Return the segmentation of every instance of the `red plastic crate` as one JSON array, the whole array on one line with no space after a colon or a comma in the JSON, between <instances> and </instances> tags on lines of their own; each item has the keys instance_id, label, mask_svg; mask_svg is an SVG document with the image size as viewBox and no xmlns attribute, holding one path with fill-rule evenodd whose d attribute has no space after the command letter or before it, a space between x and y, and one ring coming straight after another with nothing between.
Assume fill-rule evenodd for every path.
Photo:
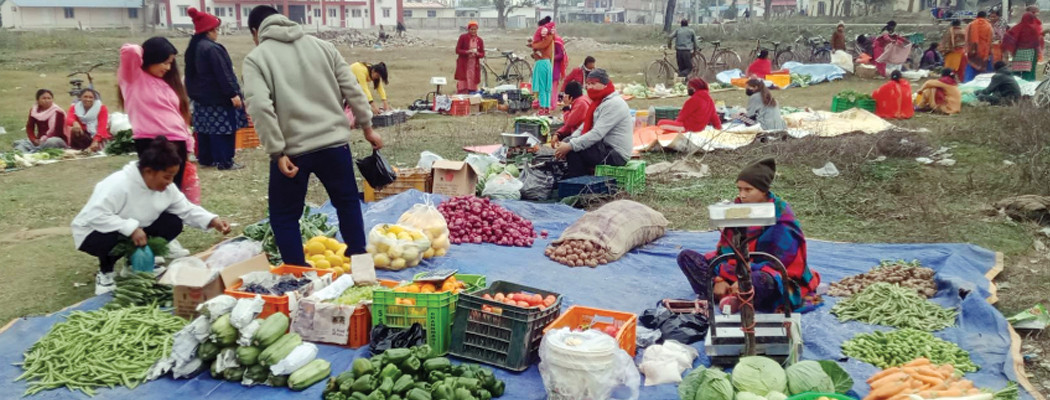
<instances>
[{"instance_id":1,"label":"red plastic crate","mask_svg":"<svg viewBox=\"0 0 1050 400\"><path fill-rule=\"evenodd\" d=\"M265 318L276 312L280 312L290 317L289 300L287 294L278 296L272 295L259 295L265 302L262 312L256 318ZM278 267L271 268L270 272L277 275L292 274L300 278L305 271L315 271L321 276L332 274L331 270L307 268L287 265L282 265ZM252 298L257 295L254 293L244 292L239 290L244 281L239 281L231 287L226 289L224 293L235 298Z\"/></svg>"},{"instance_id":2,"label":"red plastic crate","mask_svg":"<svg viewBox=\"0 0 1050 400\"><path fill-rule=\"evenodd\" d=\"M449 113L454 116L468 116L470 113L470 99L454 99Z\"/></svg>"},{"instance_id":3,"label":"red plastic crate","mask_svg":"<svg viewBox=\"0 0 1050 400\"><path fill-rule=\"evenodd\" d=\"M567 327L571 329L576 329L581 325L585 324L597 329L603 329L610 325L617 326L619 331L616 337L620 347L632 357L636 355L636 336L637 316L631 313L607 310L574 305L561 314L562 315L544 329L544 333L552 329Z\"/></svg>"}]
</instances>

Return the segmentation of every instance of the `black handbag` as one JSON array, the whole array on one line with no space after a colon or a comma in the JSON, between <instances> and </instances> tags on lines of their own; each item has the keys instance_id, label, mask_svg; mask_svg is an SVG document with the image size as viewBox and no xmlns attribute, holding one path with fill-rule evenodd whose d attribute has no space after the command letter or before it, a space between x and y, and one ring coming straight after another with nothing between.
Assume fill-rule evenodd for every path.
<instances>
[{"instance_id":1,"label":"black handbag","mask_svg":"<svg viewBox=\"0 0 1050 400\"><path fill-rule=\"evenodd\" d=\"M363 158L356 161L356 164L361 174L372 188L379 189L392 183L397 179L397 174L385 159L381 155L378 150L374 150L372 155Z\"/></svg>"}]
</instances>

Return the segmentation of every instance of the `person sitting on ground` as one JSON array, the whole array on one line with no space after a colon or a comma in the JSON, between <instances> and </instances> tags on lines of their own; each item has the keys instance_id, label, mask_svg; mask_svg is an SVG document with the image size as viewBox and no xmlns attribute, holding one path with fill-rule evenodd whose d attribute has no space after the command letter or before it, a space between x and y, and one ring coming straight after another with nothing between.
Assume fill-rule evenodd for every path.
<instances>
[{"instance_id":1,"label":"person sitting on ground","mask_svg":"<svg viewBox=\"0 0 1050 400\"><path fill-rule=\"evenodd\" d=\"M830 43L833 51L846 51L846 44L845 29L844 22L839 22L834 33L832 35Z\"/></svg>"},{"instance_id":2,"label":"person sitting on ground","mask_svg":"<svg viewBox=\"0 0 1050 400\"><path fill-rule=\"evenodd\" d=\"M684 104L676 120L660 120L657 124L661 129L679 132L699 132L705 130L708 125L712 126L716 129L722 129L720 117L716 111L714 102L710 95L707 82L700 78L693 78L688 83L687 89L690 97Z\"/></svg>"},{"instance_id":3,"label":"person sitting on ground","mask_svg":"<svg viewBox=\"0 0 1050 400\"><path fill-rule=\"evenodd\" d=\"M71 106L67 114L66 122L67 136L69 140L70 148L77 150L87 150L94 152L102 150L106 142L112 138L108 126L108 109L100 100L97 92L92 89L85 89L80 93L79 101Z\"/></svg>"},{"instance_id":4,"label":"person sitting on ground","mask_svg":"<svg viewBox=\"0 0 1050 400\"><path fill-rule=\"evenodd\" d=\"M976 91L975 94L980 101L986 102L992 105L1010 105L1020 99L1021 95L1019 84L1017 83L1011 70L1006 62L1000 61L995 64L995 72L988 87L984 89Z\"/></svg>"},{"instance_id":5,"label":"person sitting on ground","mask_svg":"<svg viewBox=\"0 0 1050 400\"><path fill-rule=\"evenodd\" d=\"M950 115L958 113L961 109L961 92L957 86L958 82L955 76L954 71L948 68L944 68L939 79L926 81L918 91L920 95L915 105L916 111L926 111L940 113Z\"/></svg>"},{"instance_id":6,"label":"person sitting on ground","mask_svg":"<svg viewBox=\"0 0 1050 400\"><path fill-rule=\"evenodd\" d=\"M754 294L753 303L755 311L769 313L787 306L796 311L811 301L821 280L820 274L810 268L807 262L807 247L804 233L789 204L770 190L776 171L775 160L770 158L755 163L743 169L738 176L736 184L738 195L734 202L739 204L772 202L775 206L776 224L769 226L747 228L747 236L756 239L748 244L750 252L765 252L777 258L787 270L787 278L771 266L771 261L758 258L750 266L751 278ZM719 241L716 250L705 255L692 250L685 250L678 255L677 262L695 293L702 299L713 297L715 301L730 304L734 310L738 308L740 294L735 270L736 262L731 260L713 267L709 263L718 256L733 253L730 240L734 232L726 230ZM709 293L708 286L713 281L713 293Z\"/></svg>"},{"instance_id":7,"label":"person sitting on ground","mask_svg":"<svg viewBox=\"0 0 1050 400\"><path fill-rule=\"evenodd\" d=\"M137 247L145 246L149 237L160 237L170 242L182 232L184 223L200 229L212 228L224 234L229 233L230 225L222 219L189 201L183 193L173 184L173 180L184 162L177 151L176 144L169 141L163 136L157 136L150 144L146 150L138 153L138 160L131 162L96 184L89 200L70 225L76 249L98 257L100 269L96 277L96 295L114 291L114 265L122 256L110 254L118 243L128 240Z\"/></svg>"},{"instance_id":8,"label":"person sitting on ground","mask_svg":"<svg viewBox=\"0 0 1050 400\"><path fill-rule=\"evenodd\" d=\"M617 91L607 72L600 68L595 70L587 77L587 92L592 102L589 107L582 126L575 131L568 140L555 143L555 158L567 160L568 168L565 178L592 175L596 165L624 166L630 160L632 151L634 122L631 117L629 107Z\"/></svg>"},{"instance_id":9,"label":"person sitting on ground","mask_svg":"<svg viewBox=\"0 0 1050 400\"><path fill-rule=\"evenodd\" d=\"M769 51L765 49L760 51L758 56L749 66L746 74L748 78L765 79L766 76L772 73L772 64L770 59L769 61Z\"/></svg>"},{"instance_id":10,"label":"person sitting on ground","mask_svg":"<svg viewBox=\"0 0 1050 400\"><path fill-rule=\"evenodd\" d=\"M900 71L892 71L889 81L873 91L872 96L876 103L876 115L886 119L910 119L914 114L914 105L912 101L912 97L911 88L909 82L903 78Z\"/></svg>"},{"instance_id":11,"label":"person sitting on ground","mask_svg":"<svg viewBox=\"0 0 1050 400\"><path fill-rule=\"evenodd\" d=\"M561 92L566 93L567 86L571 82L578 82L582 87L585 83L588 74L595 69L596 59L591 56L586 56L582 65L573 69L566 77Z\"/></svg>"},{"instance_id":12,"label":"person sitting on ground","mask_svg":"<svg viewBox=\"0 0 1050 400\"><path fill-rule=\"evenodd\" d=\"M41 89L36 92L36 104L30 109L26 125L27 139L18 140L14 144L15 149L25 153L34 152L41 149L54 148L68 148L67 139L64 134L65 114L62 109L53 102L53 93L47 89Z\"/></svg>"},{"instance_id":13,"label":"person sitting on ground","mask_svg":"<svg viewBox=\"0 0 1050 400\"><path fill-rule=\"evenodd\" d=\"M749 97L746 112L742 119L749 125L759 124L762 130L769 131L777 131L784 130L788 127L782 116L777 102L773 97L771 93L762 80L758 79L750 79L746 84L745 90Z\"/></svg>"},{"instance_id":14,"label":"person sitting on ground","mask_svg":"<svg viewBox=\"0 0 1050 400\"><path fill-rule=\"evenodd\" d=\"M584 120L588 117L588 111L589 107L592 102L589 96L584 95L583 90L583 86L578 82L569 82L565 89L569 104L568 110L563 110L564 120L564 124L556 133L558 140L563 140L574 132L583 125Z\"/></svg>"},{"instance_id":15,"label":"person sitting on ground","mask_svg":"<svg viewBox=\"0 0 1050 400\"><path fill-rule=\"evenodd\" d=\"M382 62L375 65L362 62L356 62L350 65L351 70L365 94L372 109L373 114L378 115L384 111L389 111L391 108L388 102L385 86L389 84L387 66ZM377 106L373 94L374 89L382 102L382 107ZM369 83L373 85L369 89Z\"/></svg>"},{"instance_id":16,"label":"person sitting on ground","mask_svg":"<svg viewBox=\"0 0 1050 400\"><path fill-rule=\"evenodd\" d=\"M920 69L933 70L944 65L944 59L938 49L939 43L933 42L924 53L922 60L921 58Z\"/></svg>"}]
</instances>

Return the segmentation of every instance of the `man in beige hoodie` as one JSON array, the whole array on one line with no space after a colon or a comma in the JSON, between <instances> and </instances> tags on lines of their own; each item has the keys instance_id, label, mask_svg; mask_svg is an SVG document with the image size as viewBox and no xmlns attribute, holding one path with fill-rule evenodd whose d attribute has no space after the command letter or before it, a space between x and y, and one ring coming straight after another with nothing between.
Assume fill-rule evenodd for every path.
<instances>
[{"instance_id":1,"label":"man in beige hoodie","mask_svg":"<svg viewBox=\"0 0 1050 400\"><path fill-rule=\"evenodd\" d=\"M371 129L372 114L366 97L351 71L349 65L332 44L304 33L301 26L285 17L269 6L258 6L250 12L248 24L257 46L246 57L243 70L247 108L265 150L271 157L269 192L270 221L278 248L285 263L292 265L306 265L299 226L310 174L315 174L324 186L337 213L341 233L347 246L344 257L365 253L365 234L350 149L351 127L343 111L344 102L348 103L366 138L376 150L382 147L382 138Z\"/></svg>"}]
</instances>

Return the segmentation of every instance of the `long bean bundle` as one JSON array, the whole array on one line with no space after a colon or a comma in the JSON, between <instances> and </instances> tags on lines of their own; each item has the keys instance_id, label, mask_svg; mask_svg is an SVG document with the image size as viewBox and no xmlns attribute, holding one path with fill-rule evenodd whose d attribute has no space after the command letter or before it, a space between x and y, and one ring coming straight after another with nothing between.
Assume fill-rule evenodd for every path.
<instances>
[{"instance_id":1,"label":"long bean bundle","mask_svg":"<svg viewBox=\"0 0 1050 400\"><path fill-rule=\"evenodd\" d=\"M924 298L911 289L883 282L879 282L869 286L862 291L836 304L831 311L842 321L856 320L862 322L904 328L911 328L929 331L936 331L954 325L958 313L955 309L945 308Z\"/></svg>"},{"instance_id":2,"label":"long bean bundle","mask_svg":"<svg viewBox=\"0 0 1050 400\"><path fill-rule=\"evenodd\" d=\"M170 351L173 334L186 325L186 321L167 312L151 307L134 306L115 310L99 310L90 312L74 311L62 322L56 323L48 333L27 350L21 366L25 372L15 380L27 379L27 389L24 395L31 395L44 390L65 387L72 391L78 390L88 395L95 395L95 388L121 385L133 388L145 381L147 370L158 360L166 356Z\"/></svg>"},{"instance_id":3,"label":"long bean bundle","mask_svg":"<svg viewBox=\"0 0 1050 400\"><path fill-rule=\"evenodd\" d=\"M843 354L871 364L883 369L902 365L918 357L925 357L935 364L952 364L956 370L967 372L975 372L979 368L971 359L968 352L951 342L935 337L931 333L914 329L902 329L888 332L878 331L856 335L842 344Z\"/></svg>"}]
</instances>

